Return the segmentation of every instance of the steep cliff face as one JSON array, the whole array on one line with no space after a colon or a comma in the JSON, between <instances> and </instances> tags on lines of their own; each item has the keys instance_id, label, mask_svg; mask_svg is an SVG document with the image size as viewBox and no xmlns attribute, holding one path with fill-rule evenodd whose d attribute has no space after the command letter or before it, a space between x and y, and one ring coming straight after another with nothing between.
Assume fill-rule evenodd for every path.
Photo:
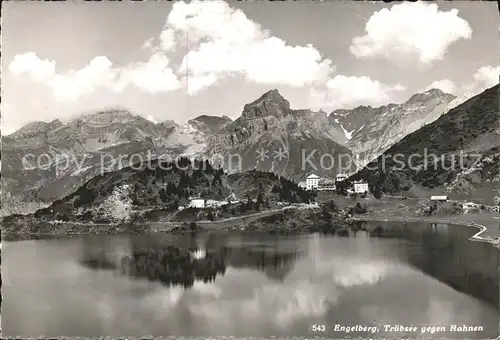
<instances>
[{"instance_id":1,"label":"steep cliff face","mask_svg":"<svg viewBox=\"0 0 500 340\"><path fill-rule=\"evenodd\" d=\"M214 116L202 115L188 121L188 123L194 127L197 130L206 134L214 134L220 131L221 128L233 121L229 117L225 116L220 117L218 116Z\"/></svg>"},{"instance_id":2,"label":"steep cliff face","mask_svg":"<svg viewBox=\"0 0 500 340\"><path fill-rule=\"evenodd\" d=\"M119 162L126 161L127 155L135 153L146 156L149 150L154 149L154 142L160 142L168 136L168 131L145 119L124 110L109 110L79 117L65 124L57 120L49 123L41 122L30 123L11 135L3 137L4 161L3 183L6 191L12 196L17 196L23 201L42 201L50 202L71 192L85 181L103 171L107 171L120 166Z\"/></svg>"},{"instance_id":3,"label":"steep cliff face","mask_svg":"<svg viewBox=\"0 0 500 340\"><path fill-rule=\"evenodd\" d=\"M337 159L341 154L349 155L350 151L342 145L346 140L342 131L330 124L327 115L323 112L314 112L310 110L292 110L288 101L276 90L271 90L252 103L245 105L241 116L233 122L226 125L214 136L210 139L207 147L206 154L212 156L220 156L224 161L229 169L235 171L254 169L272 171L296 180L301 180L311 172L315 172L327 176L334 176L341 167ZM325 160L321 166L321 156Z\"/></svg>"},{"instance_id":4,"label":"steep cliff face","mask_svg":"<svg viewBox=\"0 0 500 340\"><path fill-rule=\"evenodd\" d=\"M164 154L174 157L181 155L200 155L206 147L208 136L220 130L220 128L231 121L228 117L215 117L204 115L193 119L181 126L173 121L166 121L157 124L140 116L134 115L130 111L114 109L81 116L65 124L57 120L50 122L34 122L29 124L12 134L3 138L4 162L3 182L6 191L12 196L19 197L21 201L34 201L51 202L72 192L87 180L100 173L115 170L130 163Z\"/></svg>"},{"instance_id":5,"label":"steep cliff face","mask_svg":"<svg viewBox=\"0 0 500 340\"><path fill-rule=\"evenodd\" d=\"M357 160L359 169L377 157L390 147L408 134L417 130L421 127L434 121L447 111L450 103L456 98L437 89L433 89L423 93L418 93L414 95L407 101L401 104L392 104L376 108L368 106L361 106L352 110L335 110L330 116L330 122L335 126L340 126L348 140L345 146L352 150L354 154L359 156Z\"/></svg>"},{"instance_id":6,"label":"steep cliff face","mask_svg":"<svg viewBox=\"0 0 500 340\"><path fill-rule=\"evenodd\" d=\"M143 159L164 155L168 157L193 156L212 158L216 163L218 158L226 170L234 172L253 169L271 171L298 181L312 173L327 177L331 177L338 173L353 173L388 149L407 135L436 120L451 106L458 102L453 96L438 90L432 90L412 96L407 102L379 107L361 106L351 110L336 110L329 115L322 111L292 109L289 102L276 90L271 90L249 104L244 105L241 115L234 122L230 118L203 115L181 124L171 121L165 121L157 124L125 110L108 110L79 117L65 124L60 121L30 123L14 133L3 138L3 183L5 191L28 201L33 200L51 202L74 191L76 187L103 170L110 171L130 162L130 155L135 154Z\"/></svg>"},{"instance_id":7,"label":"steep cliff face","mask_svg":"<svg viewBox=\"0 0 500 340\"><path fill-rule=\"evenodd\" d=\"M340 125L342 130L345 134L347 139L351 139L353 134L357 132L361 129L375 117L382 114L396 106L396 104L389 104L391 105L374 108L370 106L360 106L353 109L352 110L340 109L334 111L329 115L329 119L331 123L335 126Z\"/></svg>"},{"instance_id":8,"label":"steep cliff face","mask_svg":"<svg viewBox=\"0 0 500 340\"><path fill-rule=\"evenodd\" d=\"M260 117L271 116L278 118L285 116L291 113L290 105L289 101L282 97L277 89L273 89L265 93L259 98L251 103L245 105L241 116L245 119L260 118Z\"/></svg>"}]
</instances>

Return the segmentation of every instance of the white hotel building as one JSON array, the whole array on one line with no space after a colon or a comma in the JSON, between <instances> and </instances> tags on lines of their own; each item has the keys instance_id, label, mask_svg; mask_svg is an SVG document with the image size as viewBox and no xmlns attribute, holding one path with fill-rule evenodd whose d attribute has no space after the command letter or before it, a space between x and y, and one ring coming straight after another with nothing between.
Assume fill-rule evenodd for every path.
<instances>
[{"instance_id":1,"label":"white hotel building","mask_svg":"<svg viewBox=\"0 0 500 340\"><path fill-rule=\"evenodd\" d=\"M320 177L314 174L310 174L306 179L306 189L309 190L317 189L320 178Z\"/></svg>"},{"instance_id":2,"label":"white hotel building","mask_svg":"<svg viewBox=\"0 0 500 340\"><path fill-rule=\"evenodd\" d=\"M326 178L322 178L316 174L312 174L307 177L305 182L300 182L298 185L308 190L328 191L332 191L336 190L336 183L342 182L348 178L348 175L344 174L338 174L334 180ZM350 190L351 193L368 193L368 183L361 181L356 181L352 183L352 187Z\"/></svg>"}]
</instances>

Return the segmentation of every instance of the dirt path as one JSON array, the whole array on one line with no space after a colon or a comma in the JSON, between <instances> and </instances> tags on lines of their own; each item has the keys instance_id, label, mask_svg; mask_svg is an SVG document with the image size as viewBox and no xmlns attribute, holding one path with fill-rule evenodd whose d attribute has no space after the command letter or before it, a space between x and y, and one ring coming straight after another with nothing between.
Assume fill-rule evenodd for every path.
<instances>
[{"instance_id":1,"label":"dirt path","mask_svg":"<svg viewBox=\"0 0 500 340\"><path fill-rule=\"evenodd\" d=\"M233 217L228 218L219 220L211 221L195 221L197 225L202 226L207 229L212 230L220 230L231 225L234 225L235 222L242 221L248 222L248 220L256 220L263 217L269 216L282 211L293 209L304 209L307 207L297 206L287 206L282 208L269 210L251 214ZM152 222L151 225L155 227L154 229L159 232L170 231L175 227L181 225L186 222Z\"/></svg>"}]
</instances>

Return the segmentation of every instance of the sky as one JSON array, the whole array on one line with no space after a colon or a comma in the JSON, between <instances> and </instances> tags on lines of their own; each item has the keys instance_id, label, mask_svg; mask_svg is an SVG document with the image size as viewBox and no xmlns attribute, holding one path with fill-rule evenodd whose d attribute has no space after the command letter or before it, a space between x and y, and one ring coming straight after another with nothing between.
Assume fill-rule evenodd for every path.
<instances>
[{"instance_id":1,"label":"sky","mask_svg":"<svg viewBox=\"0 0 500 340\"><path fill-rule=\"evenodd\" d=\"M405 101L413 94L435 87L456 95L477 93L499 82L499 18L496 3L492 2L384 3L380 2L253 2L193 1L189 2L5 2L2 7L2 77L1 128L4 136L33 121L68 120L80 115L110 108L123 108L156 122L172 119L180 123L203 114L237 118L245 105L271 89L278 89L294 108L331 111L338 108L351 108L361 105L377 106Z\"/></svg>"}]
</instances>

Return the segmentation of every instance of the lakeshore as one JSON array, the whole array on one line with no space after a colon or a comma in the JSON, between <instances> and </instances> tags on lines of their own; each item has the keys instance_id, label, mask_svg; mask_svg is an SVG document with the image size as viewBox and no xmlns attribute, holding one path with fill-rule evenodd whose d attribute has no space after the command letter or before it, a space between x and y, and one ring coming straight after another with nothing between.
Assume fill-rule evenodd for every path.
<instances>
[{"instance_id":1,"label":"lakeshore","mask_svg":"<svg viewBox=\"0 0 500 340\"><path fill-rule=\"evenodd\" d=\"M197 221L192 223L164 221L159 222L119 223L91 223L54 221L46 222L28 221L9 223L3 223L2 232L2 239L15 239L45 238L78 235L97 234L120 234L181 233L197 231L256 231L289 234L304 234L317 232L338 233L347 236L354 222L372 221L385 222L419 222L454 225L476 228L478 232L473 235L470 240L490 243L498 247L500 246L500 217L492 213L450 215L444 216L417 216L403 215L407 210L408 204L404 204L405 209L395 209L388 211L377 206L377 210L373 210L372 205L367 213L346 217L337 216L329 221L331 228L318 229L318 218L321 212L317 205L290 206L251 214L212 221ZM34 229L32 225L38 225Z\"/></svg>"},{"instance_id":2,"label":"lakeshore","mask_svg":"<svg viewBox=\"0 0 500 340\"><path fill-rule=\"evenodd\" d=\"M255 335L254 329L265 329L263 335L314 335L307 332L307 324L369 325L371 320L390 325L428 325L430 317L435 320L437 307L440 315L446 315L439 324L482 325L483 329L459 334L470 340L480 332L481 338L490 338L498 324L498 299L497 250L486 243L467 241L472 234L467 228L443 226L436 229L427 223L404 223L369 222L364 224L368 230L382 226L391 232L386 236L368 237L363 231L352 238L318 234L300 235L280 235L265 233L215 231L179 234L165 233L106 235L87 235L4 243L4 286L6 334L56 336L60 334L93 336L122 334L139 335L148 329L148 334L191 335L194 326L197 335L202 333L215 335L213 329L241 337ZM194 322L186 325L185 318L171 317L193 309ZM456 338L457 333L449 329L438 332L445 338ZM395 333L381 328L377 335L389 337ZM401 330L400 338L413 336L416 332ZM346 338L353 333L341 332L334 338ZM365 337L371 337L360 328L356 334ZM311 307L322 307L318 313L311 313ZM43 320L39 323L26 323L26 319ZM234 324L243 325L236 329L230 326Z\"/></svg>"},{"instance_id":3,"label":"lakeshore","mask_svg":"<svg viewBox=\"0 0 500 340\"><path fill-rule=\"evenodd\" d=\"M470 239L474 241L479 241L491 243L500 246L500 219L490 216L475 215L471 214L472 215L452 215L444 217L402 217L392 216L388 217L380 216L358 216L351 218L355 221L401 222L423 222L439 224L448 224L458 226L465 226L479 229L477 233L473 235Z\"/></svg>"}]
</instances>

